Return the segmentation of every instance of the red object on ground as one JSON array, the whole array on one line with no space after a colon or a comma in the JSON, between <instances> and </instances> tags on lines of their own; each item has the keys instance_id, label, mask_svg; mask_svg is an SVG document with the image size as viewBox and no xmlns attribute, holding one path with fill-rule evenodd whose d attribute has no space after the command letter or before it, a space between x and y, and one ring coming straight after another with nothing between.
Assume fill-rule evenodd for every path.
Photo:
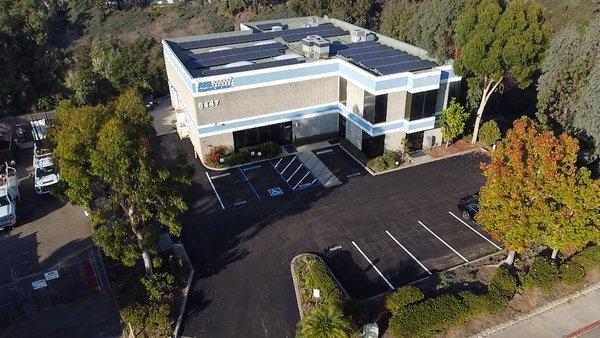
<instances>
[{"instance_id":1,"label":"red object on ground","mask_svg":"<svg viewBox=\"0 0 600 338\"><path fill-rule=\"evenodd\" d=\"M87 260L83 262L82 262L84 277L87 284L91 291L95 294L100 294L100 290L97 281L93 268L88 260Z\"/></svg>"},{"instance_id":2,"label":"red object on ground","mask_svg":"<svg viewBox=\"0 0 600 338\"><path fill-rule=\"evenodd\" d=\"M566 338L576 338L600 328L600 320L599 320L577 330L566 336Z\"/></svg>"}]
</instances>

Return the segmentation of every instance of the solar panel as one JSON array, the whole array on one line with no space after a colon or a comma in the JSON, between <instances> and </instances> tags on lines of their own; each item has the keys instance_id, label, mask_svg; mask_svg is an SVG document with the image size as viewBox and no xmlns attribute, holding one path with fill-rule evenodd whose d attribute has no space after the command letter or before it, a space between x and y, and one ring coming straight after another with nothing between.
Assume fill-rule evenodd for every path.
<instances>
[{"instance_id":1,"label":"solar panel","mask_svg":"<svg viewBox=\"0 0 600 338\"><path fill-rule=\"evenodd\" d=\"M201 40L178 43L179 47L186 50L203 48L212 47L235 44L260 41L272 39L276 37L281 37L294 34L317 34L318 31L331 30L334 26L330 23L326 23L315 27L311 27L296 29L289 29L280 31L260 32L244 35L239 35L227 37Z\"/></svg>"},{"instance_id":2,"label":"solar panel","mask_svg":"<svg viewBox=\"0 0 600 338\"><path fill-rule=\"evenodd\" d=\"M277 42L267 44L244 47L235 48L223 50L208 52L194 54L190 55L193 59L200 60L221 57L232 56L230 55L240 54L265 50L269 50L274 49L283 50L287 48L284 44Z\"/></svg>"},{"instance_id":3,"label":"solar panel","mask_svg":"<svg viewBox=\"0 0 600 338\"><path fill-rule=\"evenodd\" d=\"M261 31L268 30L272 29L273 26L279 26L285 29L289 26L286 25L278 22L274 22L276 23L262 24L256 25L255 27Z\"/></svg>"},{"instance_id":4,"label":"solar panel","mask_svg":"<svg viewBox=\"0 0 600 338\"><path fill-rule=\"evenodd\" d=\"M431 68L438 65L428 60L420 60L418 61L385 66L375 68L382 75L386 75L421 70Z\"/></svg>"},{"instance_id":5,"label":"solar panel","mask_svg":"<svg viewBox=\"0 0 600 338\"><path fill-rule=\"evenodd\" d=\"M193 75L196 76L210 76L227 74L245 71L270 68L282 66L302 63L306 60L290 59L274 61L242 66L209 70L201 70Z\"/></svg>"},{"instance_id":6,"label":"solar panel","mask_svg":"<svg viewBox=\"0 0 600 338\"><path fill-rule=\"evenodd\" d=\"M371 60L385 57L396 56L406 55L406 52L393 49L388 49L386 50L382 50L373 52L357 54L350 57L353 61L360 63L369 60Z\"/></svg>"},{"instance_id":7,"label":"solar panel","mask_svg":"<svg viewBox=\"0 0 600 338\"><path fill-rule=\"evenodd\" d=\"M407 62L421 60L417 57L409 54L401 55L381 58L371 59L361 62L361 65L368 68L374 68L389 65L403 63Z\"/></svg>"},{"instance_id":8,"label":"solar panel","mask_svg":"<svg viewBox=\"0 0 600 338\"><path fill-rule=\"evenodd\" d=\"M235 54L221 57L209 58L195 61L195 68L202 67L200 68L205 68L214 66L227 64L240 61L247 61L265 58L271 57L283 54L285 52L280 49L272 49L268 50L261 50L253 52L248 52L239 54Z\"/></svg>"},{"instance_id":9,"label":"solar panel","mask_svg":"<svg viewBox=\"0 0 600 338\"><path fill-rule=\"evenodd\" d=\"M371 46L365 46L360 48L356 48L340 52L339 54L347 58L353 58L353 56L361 54L370 53L388 50L393 49L390 47L379 45L373 45Z\"/></svg>"}]
</instances>

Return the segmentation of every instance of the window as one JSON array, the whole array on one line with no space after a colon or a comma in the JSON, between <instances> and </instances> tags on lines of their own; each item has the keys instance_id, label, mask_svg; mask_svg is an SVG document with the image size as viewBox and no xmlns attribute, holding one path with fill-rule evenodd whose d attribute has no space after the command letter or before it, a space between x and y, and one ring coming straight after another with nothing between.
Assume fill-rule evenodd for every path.
<instances>
[{"instance_id":1,"label":"window","mask_svg":"<svg viewBox=\"0 0 600 338\"><path fill-rule=\"evenodd\" d=\"M387 113L387 94L375 96L367 92L364 92L364 103L363 118L373 124L385 122Z\"/></svg>"},{"instance_id":2,"label":"window","mask_svg":"<svg viewBox=\"0 0 600 338\"><path fill-rule=\"evenodd\" d=\"M340 77L339 80L339 102L344 103L346 102L347 98L347 83L346 79Z\"/></svg>"},{"instance_id":3,"label":"window","mask_svg":"<svg viewBox=\"0 0 600 338\"><path fill-rule=\"evenodd\" d=\"M429 91L411 94L411 101L410 120L415 120L419 119L433 116L435 114L435 110L437 97L437 90Z\"/></svg>"},{"instance_id":4,"label":"window","mask_svg":"<svg viewBox=\"0 0 600 338\"><path fill-rule=\"evenodd\" d=\"M291 143L291 122L285 122L287 123L282 123L239 131L235 131L233 134L234 142L234 147L236 150L241 148L248 147L271 141L282 145Z\"/></svg>"},{"instance_id":5,"label":"window","mask_svg":"<svg viewBox=\"0 0 600 338\"><path fill-rule=\"evenodd\" d=\"M362 151L366 156L369 159L379 156L383 155L384 151L384 145L385 135L376 136L372 137L363 131L362 134Z\"/></svg>"},{"instance_id":6,"label":"window","mask_svg":"<svg viewBox=\"0 0 600 338\"><path fill-rule=\"evenodd\" d=\"M10 203L7 197L8 196L3 196L1 197L0 198L0 206L8 206Z\"/></svg>"}]
</instances>

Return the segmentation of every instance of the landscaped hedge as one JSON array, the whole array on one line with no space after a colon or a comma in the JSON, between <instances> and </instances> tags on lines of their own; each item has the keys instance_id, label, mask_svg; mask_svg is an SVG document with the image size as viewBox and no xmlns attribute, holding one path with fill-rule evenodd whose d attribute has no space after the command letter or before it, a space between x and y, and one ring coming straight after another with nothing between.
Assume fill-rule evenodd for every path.
<instances>
[{"instance_id":1,"label":"landscaped hedge","mask_svg":"<svg viewBox=\"0 0 600 338\"><path fill-rule=\"evenodd\" d=\"M392 151L384 153L386 154L371 159L367 162L367 166L371 169L376 172L381 172L398 166L403 162L401 153L395 151Z\"/></svg>"},{"instance_id":2,"label":"landscaped hedge","mask_svg":"<svg viewBox=\"0 0 600 338\"><path fill-rule=\"evenodd\" d=\"M420 298L418 293L408 287L401 288L388 297L386 304L393 314L390 320L390 330L396 337L426 337L444 332L449 329L460 325L470 318L486 314L494 314L502 312L517 289L517 280L505 267L501 266L494 273L486 294L480 295L469 292L462 292L456 295L450 294L443 295L414 303Z\"/></svg>"},{"instance_id":3,"label":"landscaped hedge","mask_svg":"<svg viewBox=\"0 0 600 338\"><path fill-rule=\"evenodd\" d=\"M526 274L523 276L522 281L523 287L528 290L541 289L548 292L560 279L558 267L548 259L539 255L538 257L535 257Z\"/></svg>"},{"instance_id":4,"label":"landscaped hedge","mask_svg":"<svg viewBox=\"0 0 600 338\"><path fill-rule=\"evenodd\" d=\"M205 157L205 162L214 167L232 166L241 165L256 160L274 157L280 153L280 146L274 142L270 141L254 146L241 148L235 152L231 152L230 148L222 146L213 147ZM224 159L224 163L220 163L220 159ZM251 155L253 151L255 155Z\"/></svg>"}]
</instances>

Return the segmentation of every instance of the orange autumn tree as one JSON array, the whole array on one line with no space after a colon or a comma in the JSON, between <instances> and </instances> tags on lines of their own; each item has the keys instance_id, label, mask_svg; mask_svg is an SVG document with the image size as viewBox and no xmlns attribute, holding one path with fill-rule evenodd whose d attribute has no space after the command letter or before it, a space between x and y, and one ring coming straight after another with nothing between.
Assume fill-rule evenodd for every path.
<instances>
[{"instance_id":1,"label":"orange autumn tree","mask_svg":"<svg viewBox=\"0 0 600 338\"><path fill-rule=\"evenodd\" d=\"M586 246L590 241L597 242L599 238L600 210L600 183L591 179L589 169L576 167L576 163L579 146L577 139L564 134L558 137L527 117L514 121L514 126L492 154L491 163L481 165L486 181L481 190L480 209L476 219L495 239L503 243L510 252L506 262L512 264L515 252L520 252L534 245L542 244L554 248L553 257L558 250L569 254Z\"/></svg>"}]
</instances>

